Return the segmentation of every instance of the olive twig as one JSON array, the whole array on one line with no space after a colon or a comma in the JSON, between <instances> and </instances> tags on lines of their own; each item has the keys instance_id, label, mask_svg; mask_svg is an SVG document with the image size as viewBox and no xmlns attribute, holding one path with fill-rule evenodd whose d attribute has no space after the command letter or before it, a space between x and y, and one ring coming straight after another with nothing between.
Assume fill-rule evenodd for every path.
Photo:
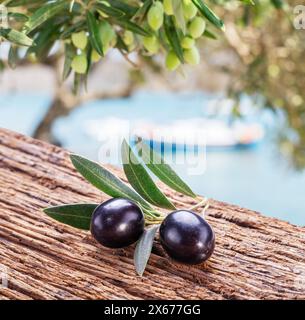
<instances>
[{"instance_id":1,"label":"olive twig","mask_svg":"<svg viewBox=\"0 0 305 320\"><path fill-rule=\"evenodd\" d=\"M161 213L155 211L145 210L144 211L144 212L148 219L154 221L163 221L165 217L165 215L160 216ZM160 215L158 216L156 216L156 213Z\"/></svg>"},{"instance_id":2,"label":"olive twig","mask_svg":"<svg viewBox=\"0 0 305 320\"><path fill-rule=\"evenodd\" d=\"M209 200L208 198L205 198L198 203L190 207L188 210L193 211L203 206L206 206L208 204Z\"/></svg>"},{"instance_id":3,"label":"olive twig","mask_svg":"<svg viewBox=\"0 0 305 320\"><path fill-rule=\"evenodd\" d=\"M138 202L137 203L140 207L145 215L148 219L153 218L150 220L159 221L163 221L164 219L164 214L161 212L154 209L149 209L148 207L144 206Z\"/></svg>"},{"instance_id":4,"label":"olive twig","mask_svg":"<svg viewBox=\"0 0 305 320\"><path fill-rule=\"evenodd\" d=\"M145 223L147 225L160 225L160 221L152 221L146 220Z\"/></svg>"},{"instance_id":5,"label":"olive twig","mask_svg":"<svg viewBox=\"0 0 305 320\"><path fill-rule=\"evenodd\" d=\"M207 201L207 202L200 214L203 218L205 218L205 214L210 205L209 201Z\"/></svg>"}]
</instances>

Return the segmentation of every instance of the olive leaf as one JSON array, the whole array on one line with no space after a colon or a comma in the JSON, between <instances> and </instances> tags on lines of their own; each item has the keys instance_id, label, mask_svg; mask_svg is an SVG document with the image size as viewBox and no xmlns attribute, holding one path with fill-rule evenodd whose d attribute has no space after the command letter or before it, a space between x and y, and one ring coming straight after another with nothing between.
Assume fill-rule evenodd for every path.
<instances>
[{"instance_id":1,"label":"olive leaf","mask_svg":"<svg viewBox=\"0 0 305 320\"><path fill-rule=\"evenodd\" d=\"M44 23L44 27L35 38L35 46L30 47L27 51L27 56L28 56L33 53L34 53L37 58L40 59L44 59L48 57L51 49L57 39L56 35L60 28L61 28L60 24L56 23L55 22L54 18L53 18Z\"/></svg>"},{"instance_id":2,"label":"olive leaf","mask_svg":"<svg viewBox=\"0 0 305 320\"><path fill-rule=\"evenodd\" d=\"M73 33L78 32L82 30L83 30L86 25L86 21L82 20L79 21L70 26L66 27L65 28L61 34L60 37L62 39L66 39L70 37Z\"/></svg>"},{"instance_id":3,"label":"olive leaf","mask_svg":"<svg viewBox=\"0 0 305 320\"><path fill-rule=\"evenodd\" d=\"M117 198L121 197L130 199L142 205L146 208L151 208L151 206L139 195L132 189L124 183L117 177L109 171L98 164L94 162L80 156L76 155L70 155L71 160L74 166L83 177L93 185L113 198Z\"/></svg>"},{"instance_id":4,"label":"olive leaf","mask_svg":"<svg viewBox=\"0 0 305 320\"><path fill-rule=\"evenodd\" d=\"M9 19L12 20L13 20L17 22L27 22L29 19L29 17L24 14L16 12L9 12L8 15Z\"/></svg>"},{"instance_id":5,"label":"olive leaf","mask_svg":"<svg viewBox=\"0 0 305 320\"><path fill-rule=\"evenodd\" d=\"M129 17L134 16L138 9L135 7L126 3L126 0L125 2L120 0L108 0L107 2L109 3L111 7L119 10L125 13L126 16ZM100 1L98 2L102 2L104 1Z\"/></svg>"},{"instance_id":6,"label":"olive leaf","mask_svg":"<svg viewBox=\"0 0 305 320\"><path fill-rule=\"evenodd\" d=\"M140 20L144 19L153 2L153 0L145 0L143 3L143 4L136 12L132 18L133 21L138 20L136 19Z\"/></svg>"},{"instance_id":7,"label":"olive leaf","mask_svg":"<svg viewBox=\"0 0 305 320\"><path fill-rule=\"evenodd\" d=\"M11 29L0 29L0 36L15 44L23 46L32 46L34 43L35 42L24 33L17 30Z\"/></svg>"},{"instance_id":8,"label":"olive leaf","mask_svg":"<svg viewBox=\"0 0 305 320\"><path fill-rule=\"evenodd\" d=\"M63 72L62 77L63 80L67 79L71 71L71 67L72 61L76 53L74 47L70 44L66 44L65 47L65 56Z\"/></svg>"},{"instance_id":9,"label":"olive leaf","mask_svg":"<svg viewBox=\"0 0 305 320\"><path fill-rule=\"evenodd\" d=\"M102 2L105 2L103 1L102 1L95 4L95 7L107 15L113 17L120 18L124 16L125 14L122 10L109 6Z\"/></svg>"},{"instance_id":10,"label":"olive leaf","mask_svg":"<svg viewBox=\"0 0 305 320\"><path fill-rule=\"evenodd\" d=\"M25 29L27 34L29 33L38 27L49 19L57 14L62 11L65 7L67 3L65 0L60 0L62 1L58 1L47 4L41 7L32 14L29 19L26 23L25 25Z\"/></svg>"},{"instance_id":11,"label":"olive leaf","mask_svg":"<svg viewBox=\"0 0 305 320\"><path fill-rule=\"evenodd\" d=\"M186 23L183 11L183 2L180 0L172 0L172 4L174 13L175 19L177 23L181 29L184 35L185 33L186 35Z\"/></svg>"},{"instance_id":12,"label":"olive leaf","mask_svg":"<svg viewBox=\"0 0 305 320\"><path fill-rule=\"evenodd\" d=\"M138 275L142 276L144 272L151 253L155 236L159 227L159 225L153 225L153 226L145 230L143 234L139 240L135 249L134 256L134 263L136 271Z\"/></svg>"},{"instance_id":13,"label":"olive leaf","mask_svg":"<svg viewBox=\"0 0 305 320\"><path fill-rule=\"evenodd\" d=\"M214 33L207 29L206 28L203 34L203 36L204 36L211 39L216 40L217 38L217 37Z\"/></svg>"},{"instance_id":14,"label":"olive leaf","mask_svg":"<svg viewBox=\"0 0 305 320\"><path fill-rule=\"evenodd\" d=\"M141 27L135 23L132 22L128 20L115 20L115 23L119 25L120 26L125 29L133 32L140 35L145 36L150 36L151 34L152 33L148 31Z\"/></svg>"},{"instance_id":15,"label":"olive leaf","mask_svg":"<svg viewBox=\"0 0 305 320\"><path fill-rule=\"evenodd\" d=\"M134 189L146 200L152 204L163 208L172 209L176 209L174 205L168 199L158 187L150 176L147 172L144 166L140 163L138 159L124 138L122 144L121 151L123 168L126 176L129 182Z\"/></svg>"},{"instance_id":16,"label":"olive leaf","mask_svg":"<svg viewBox=\"0 0 305 320\"><path fill-rule=\"evenodd\" d=\"M145 164L160 180L173 189L181 193L195 198L196 195L191 189L175 172L164 160L162 156L154 151L146 144L142 141L138 141L136 145L137 147L139 156L142 158Z\"/></svg>"},{"instance_id":17,"label":"olive leaf","mask_svg":"<svg viewBox=\"0 0 305 320\"><path fill-rule=\"evenodd\" d=\"M90 228L91 219L92 215L98 204L71 204L69 205L64 205L51 207L43 209L46 214L52 218L60 222L82 230L89 230Z\"/></svg>"},{"instance_id":18,"label":"olive leaf","mask_svg":"<svg viewBox=\"0 0 305 320\"><path fill-rule=\"evenodd\" d=\"M87 14L87 23L89 32L89 36L92 47L97 51L99 55L103 56L104 55L103 48L102 37L101 37L99 25L97 23L93 13L90 11L88 11Z\"/></svg>"},{"instance_id":19,"label":"olive leaf","mask_svg":"<svg viewBox=\"0 0 305 320\"><path fill-rule=\"evenodd\" d=\"M224 31L225 29L224 23L202 0L191 0L205 18L208 20L215 26L220 29Z\"/></svg>"},{"instance_id":20,"label":"olive leaf","mask_svg":"<svg viewBox=\"0 0 305 320\"><path fill-rule=\"evenodd\" d=\"M174 20L172 16L165 16L164 25L166 36L173 50L179 59L183 64L184 61L183 50L181 46L179 36L175 27Z\"/></svg>"},{"instance_id":21,"label":"olive leaf","mask_svg":"<svg viewBox=\"0 0 305 320\"><path fill-rule=\"evenodd\" d=\"M8 58L8 62L9 66L14 70L17 65L17 63L19 59L17 47L15 45L11 45L9 52Z\"/></svg>"}]
</instances>

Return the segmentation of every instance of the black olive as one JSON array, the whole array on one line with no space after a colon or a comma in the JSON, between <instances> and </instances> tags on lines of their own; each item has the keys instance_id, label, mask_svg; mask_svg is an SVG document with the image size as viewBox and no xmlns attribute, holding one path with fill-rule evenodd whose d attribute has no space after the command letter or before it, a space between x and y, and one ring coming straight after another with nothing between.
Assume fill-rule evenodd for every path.
<instances>
[{"instance_id":1,"label":"black olive","mask_svg":"<svg viewBox=\"0 0 305 320\"><path fill-rule=\"evenodd\" d=\"M170 257L180 262L190 264L198 264L208 259L213 252L215 244L215 236L211 227L203 218L191 211L183 210L173 212L167 216L160 226L160 238L162 246Z\"/></svg>"},{"instance_id":2,"label":"black olive","mask_svg":"<svg viewBox=\"0 0 305 320\"><path fill-rule=\"evenodd\" d=\"M129 200L120 198L116 198L107 201L98 206L93 213L91 224L91 232L94 238L101 244L106 247L113 248L120 248L125 247L137 241L143 232L145 221L144 216L140 208L133 202Z\"/></svg>"}]
</instances>

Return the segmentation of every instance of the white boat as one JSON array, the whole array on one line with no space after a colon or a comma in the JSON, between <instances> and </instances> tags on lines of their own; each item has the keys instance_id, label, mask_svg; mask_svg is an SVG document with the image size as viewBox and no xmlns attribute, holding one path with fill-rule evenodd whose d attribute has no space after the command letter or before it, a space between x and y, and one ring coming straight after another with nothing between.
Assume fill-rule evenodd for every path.
<instances>
[{"instance_id":1,"label":"white boat","mask_svg":"<svg viewBox=\"0 0 305 320\"><path fill-rule=\"evenodd\" d=\"M231 123L221 120L198 118L194 118L182 120L177 120L160 124L145 119L132 122L119 118L113 117L109 118L91 120L86 126L86 132L93 136L98 140L104 140L116 136L131 138L135 140L138 136L148 143L160 144L178 149L184 149L197 147L216 148L237 148L252 147L258 144L264 138L264 130L262 125L256 122L245 122L238 120Z\"/></svg>"},{"instance_id":2,"label":"white boat","mask_svg":"<svg viewBox=\"0 0 305 320\"><path fill-rule=\"evenodd\" d=\"M264 129L259 123L244 123L240 121L237 121L231 124L219 120L201 119L194 119L180 120L165 124L158 124L146 122L138 124L134 130L134 134L139 137L148 142L152 142L156 144L161 144L174 146L178 149L183 148L203 147L210 148L221 148L252 147L258 144L264 138Z\"/></svg>"}]
</instances>

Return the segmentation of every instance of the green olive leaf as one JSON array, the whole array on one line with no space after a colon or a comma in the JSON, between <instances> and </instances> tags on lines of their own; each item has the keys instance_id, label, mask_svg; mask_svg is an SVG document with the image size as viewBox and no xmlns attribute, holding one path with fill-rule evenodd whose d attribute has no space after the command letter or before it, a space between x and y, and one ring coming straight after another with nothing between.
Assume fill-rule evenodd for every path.
<instances>
[{"instance_id":1,"label":"green olive leaf","mask_svg":"<svg viewBox=\"0 0 305 320\"><path fill-rule=\"evenodd\" d=\"M137 147L139 156L142 158L146 166L164 183L173 189L181 193L195 198L196 195L191 189L175 172L170 166L166 163L161 155L157 153L146 144L142 141L138 141L136 145Z\"/></svg>"},{"instance_id":2,"label":"green olive leaf","mask_svg":"<svg viewBox=\"0 0 305 320\"><path fill-rule=\"evenodd\" d=\"M143 165L139 161L128 144L124 138L122 145L121 151L122 157L122 162L124 171L127 178L132 187L146 200L150 203L156 206L168 209L176 209L174 205L168 199L158 187L148 173Z\"/></svg>"},{"instance_id":3,"label":"green olive leaf","mask_svg":"<svg viewBox=\"0 0 305 320\"><path fill-rule=\"evenodd\" d=\"M173 50L181 62L182 64L184 61L183 50L181 46L179 36L176 29L174 24L174 20L172 16L165 16L164 25L166 36Z\"/></svg>"},{"instance_id":4,"label":"green olive leaf","mask_svg":"<svg viewBox=\"0 0 305 320\"><path fill-rule=\"evenodd\" d=\"M120 26L125 29L133 32L134 33L144 36L150 36L151 34L150 32L145 29L141 27L137 24L125 19L121 19L119 20L115 20L115 23L119 25Z\"/></svg>"},{"instance_id":5,"label":"green olive leaf","mask_svg":"<svg viewBox=\"0 0 305 320\"><path fill-rule=\"evenodd\" d=\"M216 40L217 38L217 37L214 33L207 29L206 28L203 34L203 36L204 36L211 39Z\"/></svg>"},{"instance_id":6,"label":"green olive leaf","mask_svg":"<svg viewBox=\"0 0 305 320\"><path fill-rule=\"evenodd\" d=\"M90 11L88 11L87 14L87 24L89 32L89 36L92 47L97 51L100 56L104 56L102 39L100 32L99 24L98 24L96 18L95 20L94 14Z\"/></svg>"},{"instance_id":7,"label":"green olive leaf","mask_svg":"<svg viewBox=\"0 0 305 320\"><path fill-rule=\"evenodd\" d=\"M136 12L132 18L133 21L139 20L142 21L146 15L149 9L153 3L153 0L145 0L143 3L143 4Z\"/></svg>"},{"instance_id":8,"label":"green olive leaf","mask_svg":"<svg viewBox=\"0 0 305 320\"><path fill-rule=\"evenodd\" d=\"M62 79L65 80L67 79L71 71L71 67L72 61L76 53L75 52L75 48L70 44L66 44L65 47L65 57L64 66L63 70Z\"/></svg>"},{"instance_id":9,"label":"green olive leaf","mask_svg":"<svg viewBox=\"0 0 305 320\"><path fill-rule=\"evenodd\" d=\"M17 22L27 22L29 19L29 17L24 14L16 12L9 12L8 15L9 19L13 20Z\"/></svg>"},{"instance_id":10,"label":"green olive leaf","mask_svg":"<svg viewBox=\"0 0 305 320\"><path fill-rule=\"evenodd\" d=\"M16 68L19 58L18 53L18 49L15 45L11 45L8 56L8 63L11 68L14 69Z\"/></svg>"},{"instance_id":11,"label":"green olive leaf","mask_svg":"<svg viewBox=\"0 0 305 320\"><path fill-rule=\"evenodd\" d=\"M120 18L126 15L125 14L122 10L121 10L107 5L101 1L102 2L98 2L93 6L96 8L109 16L113 17Z\"/></svg>"},{"instance_id":12,"label":"green olive leaf","mask_svg":"<svg viewBox=\"0 0 305 320\"><path fill-rule=\"evenodd\" d=\"M153 226L145 230L143 234L139 240L135 249L134 256L134 263L136 271L139 276L142 276L146 268L152 249L155 236L160 225L153 225Z\"/></svg>"},{"instance_id":13,"label":"green olive leaf","mask_svg":"<svg viewBox=\"0 0 305 320\"><path fill-rule=\"evenodd\" d=\"M72 204L68 205L55 206L48 208L43 209L44 213L50 217L60 222L82 230L89 230L90 228L91 219L92 215L98 204Z\"/></svg>"},{"instance_id":14,"label":"green olive leaf","mask_svg":"<svg viewBox=\"0 0 305 320\"><path fill-rule=\"evenodd\" d=\"M17 30L11 29L0 29L0 36L13 43L18 45L30 47L31 46L34 44L34 41L24 33Z\"/></svg>"},{"instance_id":15,"label":"green olive leaf","mask_svg":"<svg viewBox=\"0 0 305 320\"><path fill-rule=\"evenodd\" d=\"M183 2L180 0L172 0L172 4L174 13L175 19L177 23L181 29L184 35L185 33L186 35L186 23L183 11Z\"/></svg>"},{"instance_id":16,"label":"green olive leaf","mask_svg":"<svg viewBox=\"0 0 305 320\"><path fill-rule=\"evenodd\" d=\"M208 20L215 26L220 29L224 31L225 29L224 23L223 22L202 0L191 0L205 18Z\"/></svg>"},{"instance_id":17,"label":"green olive leaf","mask_svg":"<svg viewBox=\"0 0 305 320\"><path fill-rule=\"evenodd\" d=\"M38 9L31 15L29 19L26 23L25 25L25 29L27 34L29 33L38 27L49 19L54 16L60 12L66 7L67 3L67 1L63 0L54 2L46 4L45 4Z\"/></svg>"},{"instance_id":18,"label":"green olive leaf","mask_svg":"<svg viewBox=\"0 0 305 320\"><path fill-rule=\"evenodd\" d=\"M110 4L110 7L114 8L123 12L124 12L127 17L130 17L136 14L137 10L138 10L137 7L131 5L126 2L128 1L114 0L110 0L106 1ZM101 2L103 1L98 1Z\"/></svg>"},{"instance_id":19,"label":"green olive leaf","mask_svg":"<svg viewBox=\"0 0 305 320\"><path fill-rule=\"evenodd\" d=\"M117 177L109 171L98 164L94 162L80 156L76 155L70 155L71 160L74 166L83 177L93 185L97 188L114 198L118 198L123 197L134 201L138 203L147 208L151 208L151 206L139 195L132 189L124 183Z\"/></svg>"}]
</instances>

